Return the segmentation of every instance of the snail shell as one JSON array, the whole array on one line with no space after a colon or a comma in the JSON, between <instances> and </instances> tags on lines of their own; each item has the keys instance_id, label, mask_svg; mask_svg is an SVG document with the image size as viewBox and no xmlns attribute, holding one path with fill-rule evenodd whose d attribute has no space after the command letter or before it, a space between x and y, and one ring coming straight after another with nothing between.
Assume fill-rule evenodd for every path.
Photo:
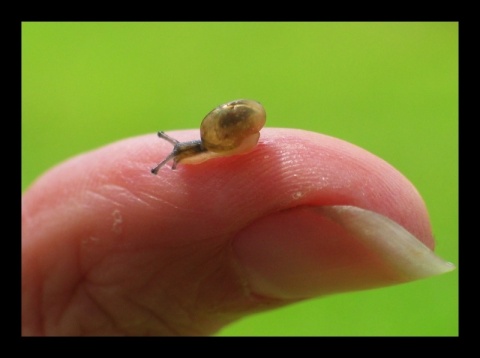
<instances>
[{"instance_id":1,"label":"snail shell","mask_svg":"<svg viewBox=\"0 0 480 358\"><path fill-rule=\"evenodd\" d=\"M259 132L266 122L266 114L262 105L258 102L252 100L240 99L220 105L207 114L203 120L200 127L201 140L186 142L182 143L168 136L163 132L158 132L159 137L168 141L174 145L172 153L163 161L150 171L156 175L158 170L170 160L173 159L172 169L176 168L177 163L181 162L187 164L198 164L214 157L234 155L247 153L255 147L258 141L260 134Z\"/></svg>"},{"instance_id":2,"label":"snail shell","mask_svg":"<svg viewBox=\"0 0 480 358\"><path fill-rule=\"evenodd\" d=\"M229 102L218 107L213 110L203 119L200 129L202 143L207 150L217 153L240 153L252 148L257 144L260 134L259 132L266 122L266 114L262 105L255 101L242 99Z\"/></svg>"}]
</instances>

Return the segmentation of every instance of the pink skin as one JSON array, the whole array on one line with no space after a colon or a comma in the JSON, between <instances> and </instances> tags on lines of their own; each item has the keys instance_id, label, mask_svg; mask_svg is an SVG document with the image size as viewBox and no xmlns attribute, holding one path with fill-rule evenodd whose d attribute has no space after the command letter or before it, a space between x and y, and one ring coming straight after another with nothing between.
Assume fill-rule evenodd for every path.
<instances>
[{"instance_id":1,"label":"pink skin","mask_svg":"<svg viewBox=\"0 0 480 358\"><path fill-rule=\"evenodd\" d=\"M384 215L401 225L432 250L434 245L428 215L422 199L409 181L387 163L362 149L341 140L315 133L289 129L264 128L259 143L249 154L215 159L196 165L179 164L177 170L172 171L169 164L161 169L156 177L149 170L170 153L173 146L152 134L124 140L71 159L44 174L23 196L22 229L22 325L24 335L210 335L230 322L252 312L269 309L312 296L386 285L403 281L388 269L388 264L363 248L324 220L321 215L313 214L309 207L331 205L352 205ZM198 139L198 129L167 133L180 141ZM281 252L280 258L278 271L267 268L269 252ZM283 288L282 293L269 287L270 278ZM268 271L267 279L254 276L257 269ZM292 280L287 277L286 272L297 273ZM351 270L358 273L353 281Z\"/></svg>"}]
</instances>

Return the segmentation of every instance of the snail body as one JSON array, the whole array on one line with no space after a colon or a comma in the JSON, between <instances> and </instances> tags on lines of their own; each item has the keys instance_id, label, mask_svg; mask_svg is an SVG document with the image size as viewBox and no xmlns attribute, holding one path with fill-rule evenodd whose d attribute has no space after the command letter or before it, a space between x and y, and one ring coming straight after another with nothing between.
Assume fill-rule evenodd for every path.
<instances>
[{"instance_id":1,"label":"snail body","mask_svg":"<svg viewBox=\"0 0 480 358\"><path fill-rule=\"evenodd\" d=\"M266 114L262 105L258 102L252 100L240 99L220 105L207 114L203 120L200 127L200 133L201 139L187 142L181 142L167 135L163 131L158 132L158 136L174 145L173 151L160 163L150 171L154 174L157 174L160 168L165 165L168 161L173 160L172 169L176 169L177 163L192 164L198 164L214 157L227 156L247 153L256 146L260 135L259 132L266 122Z\"/></svg>"}]
</instances>

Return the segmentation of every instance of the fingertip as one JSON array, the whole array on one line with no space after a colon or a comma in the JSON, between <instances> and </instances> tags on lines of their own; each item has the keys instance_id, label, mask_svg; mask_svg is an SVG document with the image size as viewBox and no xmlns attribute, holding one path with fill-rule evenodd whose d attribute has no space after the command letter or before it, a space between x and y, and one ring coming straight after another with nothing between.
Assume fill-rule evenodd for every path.
<instances>
[{"instance_id":1,"label":"fingertip","mask_svg":"<svg viewBox=\"0 0 480 358\"><path fill-rule=\"evenodd\" d=\"M186 303L197 295L199 281L207 294L202 309L208 311L215 302L242 314L244 306L251 310L252 302L245 295L244 281L232 267L241 266L253 290L266 296L288 300L400 282L397 273L368 250L347 230L342 230L325 215L314 216L303 207L349 206L371 211L391 220L428 245L433 243L428 215L422 199L411 183L390 165L364 150L344 141L316 133L289 129L265 128L255 150L243 155L213 159L197 165L179 165L177 170L153 167L171 153L171 144L150 135L127 139L73 158L46 173L24 195L23 254L39 258L35 264L49 277L52 269L61 276L55 283L56 294L64 289L69 293L87 277L104 294L103 287L113 284L118 292L137 299L135 287L140 281L147 288L142 299L157 295L169 298L170 290L181 291ZM198 139L198 131L180 131L170 135L181 141ZM232 264L226 250L233 243L239 265ZM229 284L233 303L221 301L225 296L225 284ZM106 303L120 296L107 290ZM154 300L151 309L158 309ZM218 272L223 274L211 281ZM123 307L120 299L116 308ZM151 285L151 277L158 279ZM208 286L204 278L211 278ZM36 253L49 253L41 257Z\"/></svg>"},{"instance_id":2,"label":"fingertip","mask_svg":"<svg viewBox=\"0 0 480 358\"><path fill-rule=\"evenodd\" d=\"M402 283L448 272L454 269L453 265L441 259L420 241L399 225L386 217L370 211L350 206L304 206L283 211L263 218L252 224L235 237L233 245L236 256L248 281L250 289L257 294L284 300L301 299L335 293L373 288Z\"/></svg>"}]
</instances>

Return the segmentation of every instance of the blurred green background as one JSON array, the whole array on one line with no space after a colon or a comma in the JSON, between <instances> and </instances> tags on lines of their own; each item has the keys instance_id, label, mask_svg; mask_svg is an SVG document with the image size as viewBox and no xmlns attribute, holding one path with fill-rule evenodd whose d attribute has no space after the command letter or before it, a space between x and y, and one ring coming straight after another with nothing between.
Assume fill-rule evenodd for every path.
<instances>
[{"instance_id":1,"label":"blurred green background","mask_svg":"<svg viewBox=\"0 0 480 358\"><path fill-rule=\"evenodd\" d=\"M453 22L377 23L101 23L22 23L22 185L23 191L41 174L58 163L74 155L127 137L164 130L197 128L204 115L217 105L233 99L248 98L262 102L267 110L267 126L300 128L323 133L349 141L370 151L389 162L407 176L419 190L429 209L437 242L437 254L458 265L458 24ZM250 316L224 329L218 335L291 335L352 336L391 335L454 336L458 334L458 270L438 277L392 287L315 299L273 311Z\"/></svg>"}]
</instances>

